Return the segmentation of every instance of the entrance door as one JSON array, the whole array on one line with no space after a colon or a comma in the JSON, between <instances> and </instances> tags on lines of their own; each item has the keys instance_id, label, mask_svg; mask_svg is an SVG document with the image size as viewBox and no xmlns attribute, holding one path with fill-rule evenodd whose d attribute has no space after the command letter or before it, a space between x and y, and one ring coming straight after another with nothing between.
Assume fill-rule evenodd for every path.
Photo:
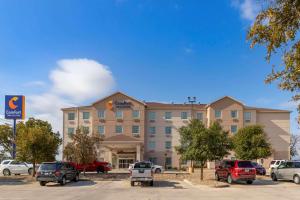
<instances>
[{"instance_id":1,"label":"entrance door","mask_svg":"<svg viewBox=\"0 0 300 200\"><path fill-rule=\"evenodd\" d=\"M119 168L124 168L128 169L130 164L134 163L134 159L119 159Z\"/></svg>"}]
</instances>

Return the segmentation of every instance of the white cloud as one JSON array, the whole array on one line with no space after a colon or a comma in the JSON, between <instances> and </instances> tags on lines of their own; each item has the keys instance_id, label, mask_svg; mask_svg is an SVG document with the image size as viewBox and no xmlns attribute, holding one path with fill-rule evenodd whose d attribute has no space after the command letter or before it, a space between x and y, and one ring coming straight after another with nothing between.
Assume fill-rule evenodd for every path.
<instances>
[{"instance_id":1,"label":"white cloud","mask_svg":"<svg viewBox=\"0 0 300 200\"><path fill-rule=\"evenodd\" d=\"M250 21L254 21L260 9L260 8L258 4L255 0L232 0L231 3L233 7L237 8L240 12L240 14L242 18Z\"/></svg>"},{"instance_id":2,"label":"white cloud","mask_svg":"<svg viewBox=\"0 0 300 200\"><path fill-rule=\"evenodd\" d=\"M54 131L60 131L62 134L62 113L61 108L75 106L81 104L87 100L98 99L112 92L115 85L115 82L112 73L107 66L101 64L94 60L84 59L64 59L57 61L58 65L55 69L51 71L49 76L50 80L49 90L39 94L31 95L27 95L26 99L27 105L26 104L27 117L33 117L48 121L52 124Z\"/></svg>"},{"instance_id":3,"label":"white cloud","mask_svg":"<svg viewBox=\"0 0 300 200\"><path fill-rule=\"evenodd\" d=\"M77 102L95 97L103 96L108 94L115 86L115 82L111 72L107 66L101 64L96 61L87 59L65 59L58 61L58 68L54 70L50 73L50 79L53 83L53 88L52 92L69 97L70 98Z\"/></svg>"}]
</instances>

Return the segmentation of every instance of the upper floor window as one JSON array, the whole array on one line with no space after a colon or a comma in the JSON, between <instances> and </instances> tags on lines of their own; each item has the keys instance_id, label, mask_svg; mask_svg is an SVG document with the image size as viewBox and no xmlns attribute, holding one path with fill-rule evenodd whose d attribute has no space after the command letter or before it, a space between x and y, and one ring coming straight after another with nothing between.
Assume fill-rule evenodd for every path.
<instances>
[{"instance_id":1,"label":"upper floor window","mask_svg":"<svg viewBox=\"0 0 300 200\"><path fill-rule=\"evenodd\" d=\"M123 117L123 111L119 110L118 109L115 113L116 120L117 119L122 119Z\"/></svg>"},{"instance_id":2,"label":"upper floor window","mask_svg":"<svg viewBox=\"0 0 300 200\"><path fill-rule=\"evenodd\" d=\"M84 120L88 120L90 117L90 113L88 112L83 112L83 118Z\"/></svg>"},{"instance_id":3,"label":"upper floor window","mask_svg":"<svg viewBox=\"0 0 300 200\"><path fill-rule=\"evenodd\" d=\"M123 133L123 127L121 125L117 125L115 128L115 132L119 134Z\"/></svg>"},{"instance_id":4,"label":"upper floor window","mask_svg":"<svg viewBox=\"0 0 300 200\"><path fill-rule=\"evenodd\" d=\"M149 127L149 133L152 134L156 134L156 127Z\"/></svg>"},{"instance_id":5,"label":"upper floor window","mask_svg":"<svg viewBox=\"0 0 300 200\"><path fill-rule=\"evenodd\" d=\"M231 125L231 133L235 134L236 132L237 134L237 125Z\"/></svg>"},{"instance_id":6,"label":"upper floor window","mask_svg":"<svg viewBox=\"0 0 300 200\"><path fill-rule=\"evenodd\" d=\"M132 113L132 117L135 119L139 119L140 117L140 111L138 110L133 110Z\"/></svg>"},{"instance_id":7,"label":"upper floor window","mask_svg":"<svg viewBox=\"0 0 300 200\"><path fill-rule=\"evenodd\" d=\"M74 130L76 129L72 128L68 128L68 133L69 137L72 137L74 133Z\"/></svg>"},{"instance_id":8,"label":"upper floor window","mask_svg":"<svg viewBox=\"0 0 300 200\"><path fill-rule=\"evenodd\" d=\"M217 119L221 118L221 110L215 110L215 118Z\"/></svg>"},{"instance_id":9,"label":"upper floor window","mask_svg":"<svg viewBox=\"0 0 300 200\"><path fill-rule=\"evenodd\" d=\"M171 149L172 145L171 141L166 141L165 144L165 149Z\"/></svg>"},{"instance_id":10,"label":"upper floor window","mask_svg":"<svg viewBox=\"0 0 300 200\"><path fill-rule=\"evenodd\" d=\"M188 119L188 113L186 112L181 112L181 119Z\"/></svg>"},{"instance_id":11,"label":"upper floor window","mask_svg":"<svg viewBox=\"0 0 300 200\"><path fill-rule=\"evenodd\" d=\"M251 122L251 112L244 112L244 118L245 122Z\"/></svg>"},{"instance_id":12,"label":"upper floor window","mask_svg":"<svg viewBox=\"0 0 300 200\"><path fill-rule=\"evenodd\" d=\"M83 126L83 133L89 134L89 127Z\"/></svg>"},{"instance_id":13,"label":"upper floor window","mask_svg":"<svg viewBox=\"0 0 300 200\"><path fill-rule=\"evenodd\" d=\"M201 121L203 121L203 113L199 112L198 112L196 116L197 119Z\"/></svg>"},{"instance_id":14,"label":"upper floor window","mask_svg":"<svg viewBox=\"0 0 300 200\"><path fill-rule=\"evenodd\" d=\"M235 118L234 119L238 118L238 114L237 110L231 110L231 118Z\"/></svg>"},{"instance_id":15,"label":"upper floor window","mask_svg":"<svg viewBox=\"0 0 300 200\"><path fill-rule=\"evenodd\" d=\"M154 112L149 112L148 115L149 120L151 121L156 119L156 113Z\"/></svg>"},{"instance_id":16,"label":"upper floor window","mask_svg":"<svg viewBox=\"0 0 300 200\"><path fill-rule=\"evenodd\" d=\"M172 127L165 127L165 134L172 134Z\"/></svg>"},{"instance_id":17,"label":"upper floor window","mask_svg":"<svg viewBox=\"0 0 300 200\"><path fill-rule=\"evenodd\" d=\"M104 135L105 133L105 129L103 125L99 126L98 127L98 132L100 135Z\"/></svg>"},{"instance_id":18,"label":"upper floor window","mask_svg":"<svg viewBox=\"0 0 300 200\"><path fill-rule=\"evenodd\" d=\"M172 112L165 112L165 119L172 119Z\"/></svg>"},{"instance_id":19,"label":"upper floor window","mask_svg":"<svg viewBox=\"0 0 300 200\"><path fill-rule=\"evenodd\" d=\"M149 141L149 149L154 150L156 148L156 144L155 141Z\"/></svg>"},{"instance_id":20,"label":"upper floor window","mask_svg":"<svg viewBox=\"0 0 300 200\"><path fill-rule=\"evenodd\" d=\"M140 127L135 125L133 126L132 127L132 133L135 134L139 134L140 130L139 132L140 128Z\"/></svg>"},{"instance_id":21,"label":"upper floor window","mask_svg":"<svg viewBox=\"0 0 300 200\"><path fill-rule=\"evenodd\" d=\"M72 113L68 113L68 120L75 120L75 113L73 111Z\"/></svg>"},{"instance_id":22,"label":"upper floor window","mask_svg":"<svg viewBox=\"0 0 300 200\"><path fill-rule=\"evenodd\" d=\"M105 119L105 110L99 110L98 113L98 118L103 119Z\"/></svg>"}]
</instances>

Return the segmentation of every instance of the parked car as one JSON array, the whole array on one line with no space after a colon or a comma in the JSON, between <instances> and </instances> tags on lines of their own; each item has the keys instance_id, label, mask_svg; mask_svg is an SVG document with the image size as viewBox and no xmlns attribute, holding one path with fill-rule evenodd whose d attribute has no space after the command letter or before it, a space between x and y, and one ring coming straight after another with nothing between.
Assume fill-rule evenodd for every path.
<instances>
[{"instance_id":1,"label":"parked car","mask_svg":"<svg viewBox=\"0 0 300 200\"><path fill-rule=\"evenodd\" d=\"M266 169L261 165L256 162L252 162L253 167L256 169L256 174L259 175L266 175Z\"/></svg>"},{"instance_id":2,"label":"parked car","mask_svg":"<svg viewBox=\"0 0 300 200\"><path fill-rule=\"evenodd\" d=\"M283 180L293 180L294 183L299 184L300 184L300 161L286 161L282 163L276 168L274 168L271 174L271 177L273 181L276 181L280 179Z\"/></svg>"},{"instance_id":3,"label":"parked car","mask_svg":"<svg viewBox=\"0 0 300 200\"><path fill-rule=\"evenodd\" d=\"M21 174L27 174L31 175L33 173L33 169L31 165L27 165L26 163L17 161L15 160L4 160L1 162L0 169L0 173L1 173L5 176L10 176L12 174L18 175Z\"/></svg>"},{"instance_id":4,"label":"parked car","mask_svg":"<svg viewBox=\"0 0 300 200\"><path fill-rule=\"evenodd\" d=\"M151 186L153 186L153 172L151 166L151 162L138 162L134 163L133 167L130 171L130 178L131 186L134 186L135 182L147 183Z\"/></svg>"},{"instance_id":5,"label":"parked car","mask_svg":"<svg viewBox=\"0 0 300 200\"><path fill-rule=\"evenodd\" d=\"M270 164L269 171L271 175L273 170L273 169L277 168L279 165L286 161L287 160L272 160Z\"/></svg>"},{"instance_id":6,"label":"parked car","mask_svg":"<svg viewBox=\"0 0 300 200\"><path fill-rule=\"evenodd\" d=\"M79 172L68 162L43 162L40 166L37 172L36 176L36 180L39 181L39 182L41 186L45 186L48 182L51 182L60 183L60 185L65 185L67 181L72 181L77 182L79 179Z\"/></svg>"},{"instance_id":7,"label":"parked car","mask_svg":"<svg viewBox=\"0 0 300 200\"><path fill-rule=\"evenodd\" d=\"M220 165L216 167L215 174L216 181L225 180L230 184L233 182L238 181L246 181L247 184L252 184L255 179L256 179L256 171L251 162L252 161L240 160L223 160L220 164Z\"/></svg>"},{"instance_id":8,"label":"parked car","mask_svg":"<svg viewBox=\"0 0 300 200\"><path fill-rule=\"evenodd\" d=\"M94 162L87 164L87 165L75 163L74 162L70 162L70 163L74 168L80 172L83 172L85 167L86 168L86 172L108 173L107 172L112 170L112 168L111 164L107 162L95 161Z\"/></svg>"},{"instance_id":9,"label":"parked car","mask_svg":"<svg viewBox=\"0 0 300 200\"><path fill-rule=\"evenodd\" d=\"M165 170L164 169L162 166L153 164L154 163L150 162L151 164L151 168L153 173L161 173ZM133 168L134 164L130 164L128 169L129 171Z\"/></svg>"}]
</instances>

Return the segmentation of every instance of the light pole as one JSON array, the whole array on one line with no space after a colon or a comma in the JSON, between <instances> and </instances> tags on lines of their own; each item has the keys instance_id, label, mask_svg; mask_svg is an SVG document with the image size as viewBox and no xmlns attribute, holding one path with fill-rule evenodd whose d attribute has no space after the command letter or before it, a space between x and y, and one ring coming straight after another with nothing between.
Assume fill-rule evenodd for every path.
<instances>
[{"instance_id":1,"label":"light pole","mask_svg":"<svg viewBox=\"0 0 300 200\"><path fill-rule=\"evenodd\" d=\"M193 97L188 96L188 101L191 105L191 120L195 119L194 118L193 106L196 101L196 97L195 96ZM191 162L190 165L190 169L191 167L190 172L193 173L194 173L194 164L193 160L189 161Z\"/></svg>"}]
</instances>

